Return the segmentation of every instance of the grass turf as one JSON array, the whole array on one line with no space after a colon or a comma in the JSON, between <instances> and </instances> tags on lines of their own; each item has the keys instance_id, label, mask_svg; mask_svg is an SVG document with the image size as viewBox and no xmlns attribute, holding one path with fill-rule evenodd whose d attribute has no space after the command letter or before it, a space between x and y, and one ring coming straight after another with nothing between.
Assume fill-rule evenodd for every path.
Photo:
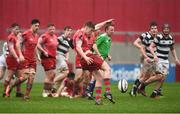
<instances>
[{"instance_id":1,"label":"grass turf","mask_svg":"<svg viewBox=\"0 0 180 114\"><path fill-rule=\"evenodd\" d=\"M0 113L54 113L130 113L134 112L139 113L176 113L180 112L180 83L165 83L163 87L163 92L164 96L159 99L151 99L148 97L144 97L140 95L139 95L135 97L130 97L128 93L120 93L117 88L117 84L113 84L111 87L112 93L116 102L116 104L111 104L108 100L104 99L103 100L103 105L101 106L94 105L94 101L83 98L71 99L62 97L58 98L42 98L41 96L42 88L42 84L37 84L37 83L32 86L34 87L33 88L31 94L31 98L29 101L25 101L20 98L16 98L14 92L12 92L12 94L10 98L4 98L0 97ZM153 89L154 85L151 85L146 88L147 93L150 95ZM0 93L2 93L2 85L1 83L0 89ZM132 85L131 83L129 89L129 91ZM23 87L21 88L24 88L24 84Z\"/></svg>"}]
</instances>

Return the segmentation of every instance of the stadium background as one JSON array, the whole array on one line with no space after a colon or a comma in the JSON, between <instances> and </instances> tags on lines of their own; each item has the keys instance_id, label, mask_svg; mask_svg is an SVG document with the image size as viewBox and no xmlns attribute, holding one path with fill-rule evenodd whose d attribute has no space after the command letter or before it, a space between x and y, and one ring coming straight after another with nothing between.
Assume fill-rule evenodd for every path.
<instances>
[{"instance_id":1,"label":"stadium background","mask_svg":"<svg viewBox=\"0 0 180 114\"><path fill-rule=\"evenodd\" d=\"M48 23L54 23L56 26L58 34L61 32L64 26L68 25L72 26L75 31L82 26L85 21L91 20L97 23L105 20L111 18L115 18L116 30L115 34L113 37L113 42L111 51L112 59L111 63L113 79L117 80L121 78L125 78L129 80L132 80L139 76L139 51L131 43L137 38L138 34L148 30L149 24L152 21L157 21L160 27L164 23L169 23L172 28L172 33L175 38L177 44L176 45L177 53L180 59L180 22L179 24L180 16L180 0L0 0L0 34L1 42L6 40L8 33L8 29L10 25L15 22L19 23L24 30L29 29L30 22L33 18L37 18L41 20L40 34L44 32ZM180 77L177 76L180 75L180 66L175 67L174 61L172 61L172 56L170 56L171 65L170 70L171 71L167 79L168 82L180 81ZM39 64L38 66L36 82L43 82L44 71L43 73L42 68ZM73 67L74 60L74 54L71 50L70 62ZM159 26L159 32L161 29ZM2 46L2 42L0 45Z\"/></svg>"}]
</instances>

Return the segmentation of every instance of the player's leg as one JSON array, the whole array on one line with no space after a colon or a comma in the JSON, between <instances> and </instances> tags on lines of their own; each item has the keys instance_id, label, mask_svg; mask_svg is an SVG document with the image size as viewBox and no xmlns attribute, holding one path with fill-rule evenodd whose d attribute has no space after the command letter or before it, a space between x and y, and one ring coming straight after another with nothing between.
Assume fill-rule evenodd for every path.
<instances>
[{"instance_id":1,"label":"player's leg","mask_svg":"<svg viewBox=\"0 0 180 114\"><path fill-rule=\"evenodd\" d=\"M67 62L66 63L65 59L66 58L62 59L59 57L57 58L56 69L56 75L54 79L54 83L52 93L55 93L57 89L58 87L59 89L59 85L60 86L63 79L66 78L69 72L69 70Z\"/></svg>"},{"instance_id":2,"label":"player's leg","mask_svg":"<svg viewBox=\"0 0 180 114\"><path fill-rule=\"evenodd\" d=\"M8 68L7 73L7 75L5 79L4 84L5 95L6 97L10 97L10 92L7 91L7 88L9 88L10 84L12 78L15 73L15 71L13 70L9 70Z\"/></svg>"},{"instance_id":3,"label":"player's leg","mask_svg":"<svg viewBox=\"0 0 180 114\"><path fill-rule=\"evenodd\" d=\"M51 91L53 87L55 74L54 70L47 70L49 71L45 71L46 76L45 77L44 81L43 94L42 93L43 97L45 97L51 96Z\"/></svg>"},{"instance_id":4,"label":"player's leg","mask_svg":"<svg viewBox=\"0 0 180 114\"><path fill-rule=\"evenodd\" d=\"M16 86L16 97L23 97L24 95L21 91L21 84L20 84ZM14 74L15 80L19 78L20 77L20 73L18 69L15 75Z\"/></svg>"},{"instance_id":5,"label":"player's leg","mask_svg":"<svg viewBox=\"0 0 180 114\"><path fill-rule=\"evenodd\" d=\"M144 76L145 78L143 70L142 69L141 67L141 75L139 79L136 79L134 83L132 88L129 93L131 96L136 96L137 90L140 84L141 84L140 79L141 81Z\"/></svg>"},{"instance_id":6,"label":"player's leg","mask_svg":"<svg viewBox=\"0 0 180 114\"><path fill-rule=\"evenodd\" d=\"M150 97L152 98L156 98L160 95L157 95L160 93L159 89L161 88L166 77L168 73L169 67L169 62L167 61L163 62L165 61L158 61L156 71L160 76L161 74L162 79L161 77L161 80L158 81L156 86Z\"/></svg>"},{"instance_id":7,"label":"player's leg","mask_svg":"<svg viewBox=\"0 0 180 114\"><path fill-rule=\"evenodd\" d=\"M110 93L111 89L110 86L111 72L110 66L107 64L108 63L104 61L102 64L101 69L102 70L98 72L102 73L100 74L103 75L103 79L105 87L105 95L104 93L105 98L109 99L112 103L115 103L112 96L111 91Z\"/></svg>"},{"instance_id":8,"label":"player's leg","mask_svg":"<svg viewBox=\"0 0 180 114\"><path fill-rule=\"evenodd\" d=\"M5 67L1 67L0 65L0 80L2 80L5 74L6 67L5 69Z\"/></svg>"},{"instance_id":9,"label":"player's leg","mask_svg":"<svg viewBox=\"0 0 180 114\"><path fill-rule=\"evenodd\" d=\"M33 83L36 73L35 68L29 68L28 77L26 85L26 89L24 97L25 100L30 98L30 94L32 87Z\"/></svg>"},{"instance_id":10,"label":"player's leg","mask_svg":"<svg viewBox=\"0 0 180 114\"><path fill-rule=\"evenodd\" d=\"M87 93L88 99L92 100L93 98L94 100L93 94L96 82L95 78L93 77L95 76L91 76L91 79L87 88Z\"/></svg>"},{"instance_id":11,"label":"player's leg","mask_svg":"<svg viewBox=\"0 0 180 114\"><path fill-rule=\"evenodd\" d=\"M1 55L0 58L0 80L3 79L4 75L5 75L6 67L6 61L4 55Z\"/></svg>"},{"instance_id":12,"label":"player's leg","mask_svg":"<svg viewBox=\"0 0 180 114\"><path fill-rule=\"evenodd\" d=\"M51 92L54 84L55 73L56 65L56 59L54 58L43 58L42 61L42 65L45 71L45 76L43 90L42 96L45 97L51 96Z\"/></svg>"},{"instance_id":13,"label":"player's leg","mask_svg":"<svg viewBox=\"0 0 180 114\"><path fill-rule=\"evenodd\" d=\"M96 70L92 72L94 77L96 81L95 90L96 96L95 97L95 101L96 103L94 104L98 105L102 105L102 84L103 78L101 74L100 70Z\"/></svg>"},{"instance_id":14,"label":"player's leg","mask_svg":"<svg viewBox=\"0 0 180 114\"><path fill-rule=\"evenodd\" d=\"M6 94L8 95L9 94L10 95L11 90L18 85L19 85L28 79L29 75L29 69L22 69L18 71L20 73L18 78L16 80L11 86L7 86L6 89Z\"/></svg>"},{"instance_id":15,"label":"player's leg","mask_svg":"<svg viewBox=\"0 0 180 114\"><path fill-rule=\"evenodd\" d=\"M82 68L76 68L75 75L75 77L73 85L73 97L74 97L78 90L76 89L79 88L80 85L79 85L83 78L82 79L83 72Z\"/></svg>"}]
</instances>

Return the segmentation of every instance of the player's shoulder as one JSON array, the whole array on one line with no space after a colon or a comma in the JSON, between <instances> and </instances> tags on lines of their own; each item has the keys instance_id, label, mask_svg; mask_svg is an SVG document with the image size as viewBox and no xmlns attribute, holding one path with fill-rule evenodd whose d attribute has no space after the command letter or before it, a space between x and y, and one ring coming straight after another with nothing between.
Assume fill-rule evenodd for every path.
<instances>
[{"instance_id":1,"label":"player's shoulder","mask_svg":"<svg viewBox=\"0 0 180 114\"><path fill-rule=\"evenodd\" d=\"M147 32L143 32L143 34L142 32L140 36L144 38L149 36L151 35Z\"/></svg>"},{"instance_id":2,"label":"player's shoulder","mask_svg":"<svg viewBox=\"0 0 180 114\"><path fill-rule=\"evenodd\" d=\"M12 33L8 35L8 40L16 39L16 36Z\"/></svg>"},{"instance_id":3,"label":"player's shoulder","mask_svg":"<svg viewBox=\"0 0 180 114\"><path fill-rule=\"evenodd\" d=\"M47 34L45 33L41 35L41 36L39 37L43 39L47 37Z\"/></svg>"},{"instance_id":4,"label":"player's shoulder","mask_svg":"<svg viewBox=\"0 0 180 114\"><path fill-rule=\"evenodd\" d=\"M32 32L30 29L22 33L23 38L24 37L29 35L33 33Z\"/></svg>"},{"instance_id":5,"label":"player's shoulder","mask_svg":"<svg viewBox=\"0 0 180 114\"><path fill-rule=\"evenodd\" d=\"M80 37L78 36L83 36L83 32L81 30L77 30L74 35L73 38Z\"/></svg>"},{"instance_id":6,"label":"player's shoulder","mask_svg":"<svg viewBox=\"0 0 180 114\"><path fill-rule=\"evenodd\" d=\"M97 37L100 38L107 38L108 37L106 33L102 33L104 34L101 34Z\"/></svg>"},{"instance_id":7,"label":"player's shoulder","mask_svg":"<svg viewBox=\"0 0 180 114\"><path fill-rule=\"evenodd\" d=\"M161 34L157 34L156 38L158 39L162 39L163 37L163 35Z\"/></svg>"},{"instance_id":8,"label":"player's shoulder","mask_svg":"<svg viewBox=\"0 0 180 114\"><path fill-rule=\"evenodd\" d=\"M173 39L172 35L169 34L169 38L172 39Z\"/></svg>"}]
</instances>

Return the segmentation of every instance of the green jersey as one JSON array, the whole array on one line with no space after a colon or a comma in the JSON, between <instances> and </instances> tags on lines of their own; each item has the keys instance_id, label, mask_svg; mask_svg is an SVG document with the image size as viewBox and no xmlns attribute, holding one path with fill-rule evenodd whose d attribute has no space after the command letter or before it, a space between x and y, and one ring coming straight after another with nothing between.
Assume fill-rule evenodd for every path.
<instances>
[{"instance_id":1,"label":"green jersey","mask_svg":"<svg viewBox=\"0 0 180 114\"><path fill-rule=\"evenodd\" d=\"M111 39L105 32L104 34L102 34L99 36L97 38L95 42L97 46L98 50L103 58L106 59L109 53L112 40Z\"/></svg>"}]
</instances>

